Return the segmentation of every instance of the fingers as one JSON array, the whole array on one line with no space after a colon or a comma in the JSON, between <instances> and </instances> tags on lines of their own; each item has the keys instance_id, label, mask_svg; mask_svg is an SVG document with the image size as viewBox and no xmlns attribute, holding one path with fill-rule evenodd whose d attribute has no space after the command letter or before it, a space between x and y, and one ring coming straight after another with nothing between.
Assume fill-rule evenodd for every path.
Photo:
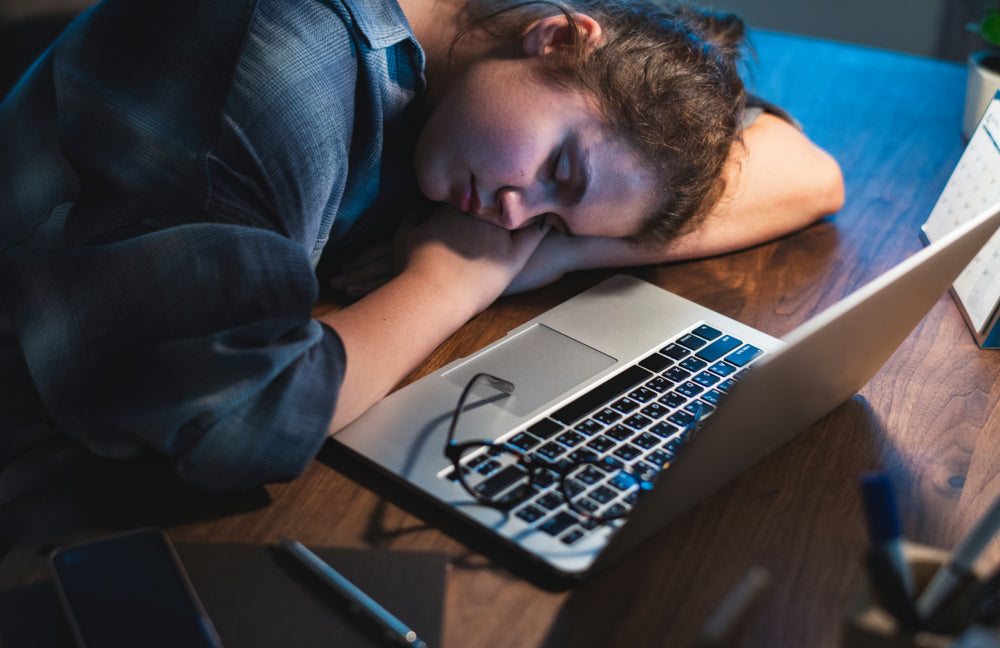
<instances>
[{"instance_id":1,"label":"fingers","mask_svg":"<svg viewBox=\"0 0 1000 648\"><path fill-rule=\"evenodd\" d=\"M400 227L395 241L388 241L364 251L340 270L330 281L331 287L352 297L361 297L387 283L403 268L440 276L450 283L473 282L479 292L497 297L522 270L552 228L544 223L518 230L510 231L451 209L441 209L430 218L418 221L410 219ZM394 262L393 247L402 250L402 263Z\"/></svg>"},{"instance_id":2,"label":"fingers","mask_svg":"<svg viewBox=\"0 0 1000 648\"><path fill-rule=\"evenodd\" d=\"M523 262L526 262L540 244L541 242L552 229L552 227L543 221L539 226L526 228L515 230L510 233L512 241L519 255L523 255Z\"/></svg>"}]
</instances>

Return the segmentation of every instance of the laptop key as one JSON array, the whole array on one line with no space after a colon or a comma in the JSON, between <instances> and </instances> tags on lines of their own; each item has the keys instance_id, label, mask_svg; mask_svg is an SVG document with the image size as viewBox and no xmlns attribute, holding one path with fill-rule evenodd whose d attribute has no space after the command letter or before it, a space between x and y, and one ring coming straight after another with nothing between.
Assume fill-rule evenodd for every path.
<instances>
[{"instance_id":1,"label":"laptop key","mask_svg":"<svg viewBox=\"0 0 1000 648\"><path fill-rule=\"evenodd\" d=\"M644 449L649 450L658 444L662 440L649 432L645 432L639 436L633 439L632 443L639 446Z\"/></svg>"},{"instance_id":2,"label":"laptop key","mask_svg":"<svg viewBox=\"0 0 1000 648\"><path fill-rule=\"evenodd\" d=\"M640 413L654 420L661 418L667 414L669 410L660 403L658 402L653 402L642 409Z\"/></svg>"},{"instance_id":3,"label":"laptop key","mask_svg":"<svg viewBox=\"0 0 1000 648\"><path fill-rule=\"evenodd\" d=\"M724 361L720 361L712 365L709 369L711 372L722 377L727 377L737 371L736 367Z\"/></svg>"},{"instance_id":4,"label":"laptop key","mask_svg":"<svg viewBox=\"0 0 1000 648\"><path fill-rule=\"evenodd\" d=\"M742 340L736 338L728 335L724 335L707 346L697 351L696 356L701 359L709 363L717 361L731 351L743 344Z\"/></svg>"},{"instance_id":5,"label":"laptop key","mask_svg":"<svg viewBox=\"0 0 1000 648\"><path fill-rule=\"evenodd\" d=\"M557 474L550 470L544 469L546 470L536 470L534 474L534 486L538 489L543 489L557 482L559 478Z\"/></svg>"},{"instance_id":6,"label":"laptop key","mask_svg":"<svg viewBox=\"0 0 1000 648\"><path fill-rule=\"evenodd\" d=\"M480 464L475 468L476 472L477 472L483 475L489 475L497 470L502 466L498 461L491 459Z\"/></svg>"},{"instance_id":7,"label":"laptop key","mask_svg":"<svg viewBox=\"0 0 1000 648\"><path fill-rule=\"evenodd\" d=\"M637 413L623 421L624 424L637 430L644 429L653 423L653 420L640 413Z\"/></svg>"},{"instance_id":8,"label":"laptop key","mask_svg":"<svg viewBox=\"0 0 1000 648\"><path fill-rule=\"evenodd\" d=\"M585 448L581 448L576 450L568 455L567 454L567 459L572 462L577 463L592 461L596 461L598 458L598 453Z\"/></svg>"},{"instance_id":9,"label":"laptop key","mask_svg":"<svg viewBox=\"0 0 1000 648\"><path fill-rule=\"evenodd\" d=\"M748 343L726 357L727 361L739 367L743 367L755 359L764 352L760 349Z\"/></svg>"},{"instance_id":10,"label":"laptop key","mask_svg":"<svg viewBox=\"0 0 1000 648\"><path fill-rule=\"evenodd\" d=\"M595 501L601 504L605 504L613 500L616 496L616 492L606 486L600 486L588 495Z\"/></svg>"},{"instance_id":11,"label":"laptop key","mask_svg":"<svg viewBox=\"0 0 1000 648\"><path fill-rule=\"evenodd\" d=\"M623 515L628 512L628 508L622 504L616 503L608 508L604 514L610 516L618 516Z\"/></svg>"},{"instance_id":12,"label":"laptop key","mask_svg":"<svg viewBox=\"0 0 1000 648\"><path fill-rule=\"evenodd\" d=\"M646 481L652 481L660 471L658 469L644 461L638 461L632 467L633 471L642 479Z\"/></svg>"},{"instance_id":13,"label":"laptop key","mask_svg":"<svg viewBox=\"0 0 1000 648\"><path fill-rule=\"evenodd\" d=\"M601 480L604 476L603 472L594 466L590 465L583 467L574 473L574 477L581 482L590 485L594 484Z\"/></svg>"},{"instance_id":14,"label":"laptop key","mask_svg":"<svg viewBox=\"0 0 1000 648\"><path fill-rule=\"evenodd\" d=\"M635 479L629 475L623 473L619 473L608 481L608 484L618 490L623 492L635 487L636 483Z\"/></svg>"},{"instance_id":15,"label":"laptop key","mask_svg":"<svg viewBox=\"0 0 1000 648\"><path fill-rule=\"evenodd\" d=\"M712 389L701 395L701 398L711 404L716 405L721 401L724 396L721 392L715 389Z\"/></svg>"},{"instance_id":16,"label":"laptop key","mask_svg":"<svg viewBox=\"0 0 1000 648\"><path fill-rule=\"evenodd\" d=\"M692 415L684 411L680 410L670 416L667 420L680 427L685 427L691 423L694 419Z\"/></svg>"},{"instance_id":17,"label":"laptop key","mask_svg":"<svg viewBox=\"0 0 1000 648\"><path fill-rule=\"evenodd\" d=\"M588 419L572 428L577 432L587 436L591 436L604 429L604 425L593 419Z\"/></svg>"},{"instance_id":18,"label":"laptop key","mask_svg":"<svg viewBox=\"0 0 1000 648\"><path fill-rule=\"evenodd\" d=\"M515 515L524 521L530 524L544 517L545 513L544 511L532 505L528 505L519 510Z\"/></svg>"},{"instance_id":19,"label":"laptop key","mask_svg":"<svg viewBox=\"0 0 1000 648\"><path fill-rule=\"evenodd\" d=\"M525 470L517 465L511 465L492 476L486 479L474 488L483 498L492 498L518 482L527 480L527 474Z\"/></svg>"},{"instance_id":20,"label":"laptop key","mask_svg":"<svg viewBox=\"0 0 1000 648\"><path fill-rule=\"evenodd\" d=\"M645 387L641 387L629 393L628 397L635 401L644 404L649 402L656 397L656 392L653 391Z\"/></svg>"},{"instance_id":21,"label":"laptop key","mask_svg":"<svg viewBox=\"0 0 1000 648\"><path fill-rule=\"evenodd\" d=\"M672 364L674 361L658 353L654 353L637 363L644 368L655 373L657 373L661 371Z\"/></svg>"},{"instance_id":22,"label":"laptop key","mask_svg":"<svg viewBox=\"0 0 1000 648\"><path fill-rule=\"evenodd\" d=\"M689 381L678 386L675 391L688 397L694 397L704 391L704 387L701 386Z\"/></svg>"},{"instance_id":23,"label":"laptop key","mask_svg":"<svg viewBox=\"0 0 1000 648\"><path fill-rule=\"evenodd\" d=\"M550 415L554 419L566 425L572 424L601 405L626 392L652 377L653 373L637 365L633 365L627 369L589 391L585 394Z\"/></svg>"},{"instance_id":24,"label":"laptop key","mask_svg":"<svg viewBox=\"0 0 1000 648\"><path fill-rule=\"evenodd\" d=\"M608 438L602 437L598 437L587 443L588 447L592 448L599 453L604 453L615 447L616 443Z\"/></svg>"},{"instance_id":25,"label":"laptop key","mask_svg":"<svg viewBox=\"0 0 1000 648\"><path fill-rule=\"evenodd\" d=\"M723 334L722 332L708 325L702 324L691 332L705 339L712 340Z\"/></svg>"},{"instance_id":26,"label":"laptop key","mask_svg":"<svg viewBox=\"0 0 1000 648\"><path fill-rule=\"evenodd\" d=\"M559 507L564 501L563 497L558 493L554 491L551 491L539 497L535 502L537 504L549 510L553 510Z\"/></svg>"},{"instance_id":27,"label":"laptop key","mask_svg":"<svg viewBox=\"0 0 1000 648\"><path fill-rule=\"evenodd\" d=\"M541 440L527 432L521 432L507 442L508 443L522 450L527 451L539 444Z\"/></svg>"},{"instance_id":28,"label":"laptop key","mask_svg":"<svg viewBox=\"0 0 1000 648\"><path fill-rule=\"evenodd\" d=\"M662 421L650 429L650 432L662 438L668 438L680 431L680 428L666 421Z\"/></svg>"},{"instance_id":29,"label":"laptop key","mask_svg":"<svg viewBox=\"0 0 1000 648\"><path fill-rule=\"evenodd\" d=\"M565 447L553 441L544 445L537 450L537 453L551 460L555 460L565 451Z\"/></svg>"},{"instance_id":30,"label":"laptop key","mask_svg":"<svg viewBox=\"0 0 1000 648\"><path fill-rule=\"evenodd\" d=\"M691 334L687 334L677 340L677 344L693 351L700 349L708 343L707 340Z\"/></svg>"},{"instance_id":31,"label":"laptop key","mask_svg":"<svg viewBox=\"0 0 1000 648\"><path fill-rule=\"evenodd\" d=\"M661 376L657 376L645 384L645 388L647 388L658 393L661 393L671 388L675 383Z\"/></svg>"},{"instance_id":32,"label":"laptop key","mask_svg":"<svg viewBox=\"0 0 1000 648\"><path fill-rule=\"evenodd\" d=\"M635 447L629 444L624 444L613 452L614 455L626 461L632 461L641 455L642 451Z\"/></svg>"},{"instance_id":33,"label":"laptop key","mask_svg":"<svg viewBox=\"0 0 1000 648\"><path fill-rule=\"evenodd\" d=\"M647 455L646 460L661 468L673 458L673 454L661 449Z\"/></svg>"},{"instance_id":34,"label":"laptop key","mask_svg":"<svg viewBox=\"0 0 1000 648\"><path fill-rule=\"evenodd\" d=\"M526 429L526 430L542 440L550 438L563 429L563 426L549 419L542 419Z\"/></svg>"},{"instance_id":35,"label":"laptop key","mask_svg":"<svg viewBox=\"0 0 1000 648\"><path fill-rule=\"evenodd\" d=\"M686 357L690 354L691 351L675 343L673 343L660 350L660 353L676 360L680 360Z\"/></svg>"},{"instance_id":36,"label":"laptop key","mask_svg":"<svg viewBox=\"0 0 1000 648\"><path fill-rule=\"evenodd\" d=\"M585 440L585 436L573 431L567 431L555 439L560 443L570 448L577 446Z\"/></svg>"},{"instance_id":37,"label":"laptop key","mask_svg":"<svg viewBox=\"0 0 1000 648\"><path fill-rule=\"evenodd\" d=\"M623 425L617 425L611 428L606 432L606 436L617 441L624 441L636 434L636 431Z\"/></svg>"},{"instance_id":38,"label":"laptop key","mask_svg":"<svg viewBox=\"0 0 1000 648\"><path fill-rule=\"evenodd\" d=\"M708 366L708 362L697 357L689 357L680 363L679 366L691 372L697 372Z\"/></svg>"},{"instance_id":39,"label":"laptop key","mask_svg":"<svg viewBox=\"0 0 1000 648\"><path fill-rule=\"evenodd\" d=\"M700 415L704 417L710 414L714 411L714 406L704 402L695 401L685 406L684 409L690 413L695 414L700 410Z\"/></svg>"},{"instance_id":40,"label":"laptop key","mask_svg":"<svg viewBox=\"0 0 1000 648\"><path fill-rule=\"evenodd\" d=\"M622 415L618 412L610 408L605 408L592 417L604 425L609 425L620 419Z\"/></svg>"},{"instance_id":41,"label":"laptop key","mask_svg":"<svg viewBox=\"0 0 1000 648\"><path fill-rule=\"evenodd\" d=\"M680 382L685 380L692 375L690 372L679 367L673 367L664 374L666 378L675 382Z\"/></svg>"},{"instance_id":42,"label":"laptop key","mask_svg":"<svg viewBox=\"0 0 1000 648\"><path fill-rule=\"evenodd\" d=\"M627 396L620 399L611 405L612 408L624 414L627 414L633 411L639 407L641 404Z\"/></svg>"},{"instance_id":43,"label":"laptop key","mask_svg":"<svg viewBox=\"0 0 1000 648\"><path fill-rule=\"evenodd\" d=\"M539 527L543 531L548 534L554 536L558 536L578 522L576 517L564 511L559 513Z\"/></svg>"},{"instance_id":44,"label":"laptop key","mask_svg":"<svg viewBox=\"0 0 1000 648\"><path fill-rule=\"evenodd\" d=\"M477 468L480 465L488 461L489 459L488 455L484 452L481 452L463 461L463 465L471 469Z\"/></svg>"},{"instance_id":45,"label":"laptop key","mask_svg":"<svg viewBox=\"0 0 1000 648\"><path fill-rule=\"evenodd\" d=\"M696 375L692 380L697 383L706 387L710 387L721 381L721 378L710 372L703 372Z\"/></svg>"},{"instance_id":46,"label":"laptop key","mask_svg":"<svg viewBox=\"0 0 1000 648\"><path fill-rule=\"evenodd\" d=\"M688 401L689 397L676 391L672 391L660 398L658 401L672 409L678 408Z\"/></svg>"}]
</instances>

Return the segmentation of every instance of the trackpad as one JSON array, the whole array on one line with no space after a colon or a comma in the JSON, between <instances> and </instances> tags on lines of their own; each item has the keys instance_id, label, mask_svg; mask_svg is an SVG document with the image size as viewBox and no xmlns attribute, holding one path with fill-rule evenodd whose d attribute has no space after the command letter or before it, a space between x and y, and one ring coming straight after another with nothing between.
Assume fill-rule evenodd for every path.
<instances>
[{"instance_id":1,"label":"trackpad","mask_svg":"<svg viewBox=\"0 0 1000 648\"><path fill-rule=\"evenodd\" d=\"M475 373L486 372L515 383L515 391L511 396L492 401L494 405L521 417L528 414L614 364L616 359L544 325L538 324L502 341L442 376L462 389ZM476 386L474 394L487 398L498 392L485 384Z\"/></svg>"}]
</instances>

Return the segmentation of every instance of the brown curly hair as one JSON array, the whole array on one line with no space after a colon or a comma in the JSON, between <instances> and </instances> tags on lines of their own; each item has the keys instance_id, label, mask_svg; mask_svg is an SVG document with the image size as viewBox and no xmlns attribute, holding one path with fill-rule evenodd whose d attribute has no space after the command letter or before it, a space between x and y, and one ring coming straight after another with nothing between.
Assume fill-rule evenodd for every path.
<instances>
[{"instance_id":1,"label":"brown curly hair","mask_svg":"<svg viewBox=\"0 0 1000 648\"><path fill-rule=\"evenodd\" d=\"M661 182L659 209L633 239L666 242L695 228L721 196L725 185L722 172L733 146L741 142L741 118L747 95L738 70L746 37L744 22L734 14L718 14L683 5L664 6L643 0L579 0L511 2L483 1L470 3L470 22L458 39L479 28L493 38L508 40L521 38L535 21L549 15L564 13L573 28L565 45L545 59L544 78L565 87L581 88L593 94L608 126L621 137L632 144L644 161L652 166ZM596 48L577 36L573 13L585 13L601 23L602 36Z\"/></svg>"}]
</instances>

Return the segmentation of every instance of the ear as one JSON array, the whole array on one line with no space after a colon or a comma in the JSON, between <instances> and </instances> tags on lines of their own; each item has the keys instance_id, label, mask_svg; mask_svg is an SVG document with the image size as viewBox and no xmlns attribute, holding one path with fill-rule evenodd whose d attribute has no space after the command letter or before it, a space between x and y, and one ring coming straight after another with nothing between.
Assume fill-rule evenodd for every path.
<instances>
[{"instance_id":1,"label":"ear","mask_svg":"<svg viewBox=\"0 0 1000 648\"><path fill-rule=\"evenodd\" d=\"M596 46L600 39L602 31L599 23L588 15L582 14L573 14L572 24L564 13L544 18L533 24L523 38L522 43L524 53L529 56L541 56L552 52L572 41L573 36L582 39L591 46ZM573 33L574 26L577 33Z\"/></svg>"}]
</instances>

